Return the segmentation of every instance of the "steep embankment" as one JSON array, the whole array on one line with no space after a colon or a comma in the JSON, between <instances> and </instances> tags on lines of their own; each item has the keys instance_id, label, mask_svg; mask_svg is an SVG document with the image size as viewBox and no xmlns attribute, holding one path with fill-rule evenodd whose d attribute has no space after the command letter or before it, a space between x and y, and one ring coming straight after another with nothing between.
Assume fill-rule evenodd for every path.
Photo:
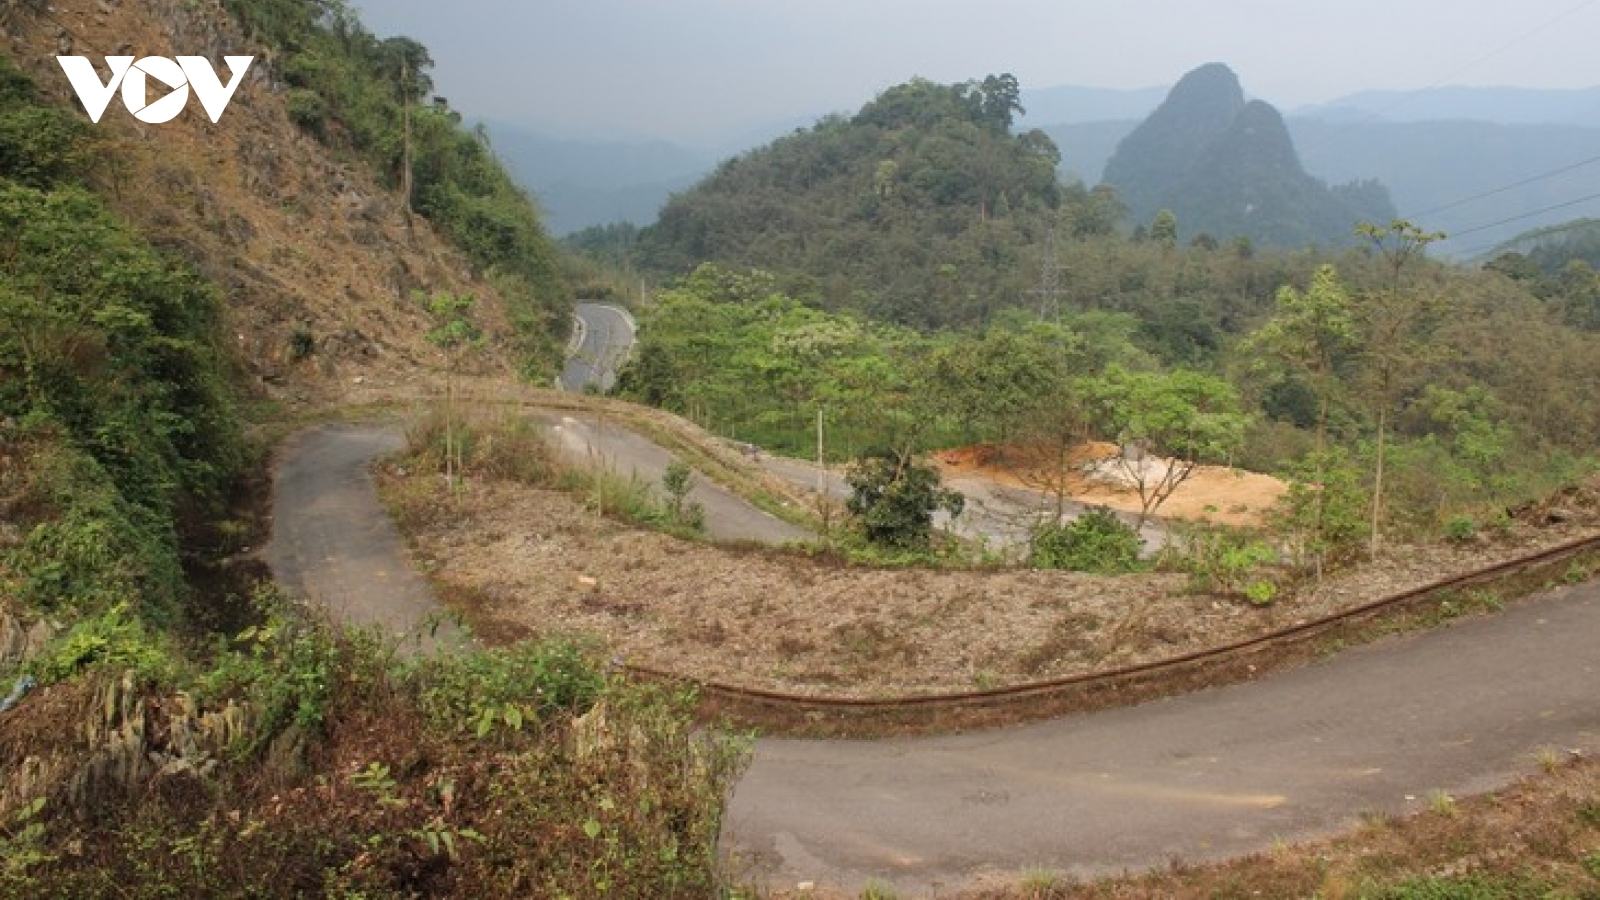
<instances>
[{"instance_id":1,"label":"steep embankment","mask_svg":"<svg viewBox=\"0 0 1600 900\"><path fill-rule=\"evenodd\" d=\"M140 123L114 98L94 132L101 143L90 178L113 208L145 232L151 240L188 258L226 293L225 332L253 383L285 399L328 399L388 383L411 381L445 361L425 335L432 325L413 292L467 292L478 298L477 314L490 338L478 365L498 367L505 361L496 349L509 328L498 293L419 216L408 214L395 193L382 187L357 163L341 159L290 121L285 87L270 51L249 41L230 17L216 4L163 0L134 3L64 0L49 7L13 3L0 10L0 45L47 95L74 106L78 102L54 55L87 55L103 70L102 55L202 55L214 60L223 76L222 55L253 54L256 59L218 124L209 121L197 101L169 124Z\"/></svg>"}]
</instances>

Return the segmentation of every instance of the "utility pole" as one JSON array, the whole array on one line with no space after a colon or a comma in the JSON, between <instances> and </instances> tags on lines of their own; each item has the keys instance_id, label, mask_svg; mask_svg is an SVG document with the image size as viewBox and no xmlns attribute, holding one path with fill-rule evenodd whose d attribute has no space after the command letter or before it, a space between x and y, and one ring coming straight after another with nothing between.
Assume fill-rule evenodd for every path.
<instances>
[{"instance_id":1,"label":"utility pole","mask_svg":"<svg viewBox=\"0 0 1600 900\"><path fill-rule=\"evenodd\" d=\"M402 195L403 208L409 222L411 210L412 182L411 147L410 84L409 61L402 56L401 79L401 93L403 116L403 152L400 190Z\"/></svg>"}]
</instances>

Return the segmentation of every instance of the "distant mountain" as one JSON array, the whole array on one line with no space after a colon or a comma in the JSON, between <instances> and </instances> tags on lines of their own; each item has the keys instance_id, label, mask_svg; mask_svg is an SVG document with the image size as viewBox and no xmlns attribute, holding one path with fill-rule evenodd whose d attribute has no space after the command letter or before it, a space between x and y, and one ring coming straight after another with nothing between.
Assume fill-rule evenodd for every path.
<instances>
[{"instance_id":1,"label":"distant mountain","mask_svg":"<svg viewBox=\"0 0 1600 900\"><path fill-rule=\"evenodd\" d=\"M1121 141L1104 168L1104 182L1113 186L1128 207L1133 222L1148 225L1162 208L1175 212L1181 240L1204 233L1221 240L1242 236L1264 245L1295 247L1311 243L1333 246L1353 243L1352 226L1360 220L1387 221L1396 214L1384 187L1369 180L1331 189L1303 169L1286 125L1276 109L1262 100L1247 101L1236 75L1224 64L1212 63L1186 74L1160 106Z\"/></svg>"},{"instance_id":2,"label":"distant mountain","mask_svg":"<svg viewBox=\"0 0 1600 900\"><path fill-rule=\"evenodd\" d=\"M1489 122L1504 124L1538 124L1600 127L1600 86L1568 90L1452 86L1413 91L1372 91L1350 94L1327 103L1304 107L1291 111L1295 118L1316 118L1339 122L1366 121L1411 122L1458 120Z\"/></svg>"},{"instance_id":3,"label":"distant mountain","mask_svg":"<svg viewBox=\"0 0 1600 900\"><path fill-rule=\"evenodd\" d=\"M1292 118L1286 121L1306 171L1331 183L1371 177L1385 184L1400 215L1452 236L1436 245L1436 251L1449 256L1473 256L1528 229L1568 221L1572 216L1600 212L1600 200L1570 207L1563 204L1600 194L1600 128L1542 125L1504 125L1485 122L1332 122L1321 119ZM1139 124L1131 120L1054 126L1044 129L1062 151L1062 176L1097 184L1118 142Z\"/></svg>"},{"instance_id":4,"label":"distant mountain","mask_svg":"<svg viewBox=\"0 0 1600 900\"><path fill-rule=\"evenodd\" d=\"M1504 254L1520 254L1547 276L1560 276L1568 264L1578 259L1585 263L1593 270L1600 269L1600 219L1579 219L1522 233L1488 251L1479 259L1495 259ZM1600 304L1596 304L1595 312L1600 313Z\"/></svg>"},{"instance_id":5,"label":"distant mountain","mask_svg":"<svg viewBox=\"0 0 1600 900\"><path fill-rule=\"evenodd\" d=\"M693 185L714 163L713 157L664 141L600 141L557 138L502 123L487 123L493 149L521 185L537 197L550 232L561 236L592 225L623 221L646 223L653 220L668 195Z\"/></svg>"}]
</instances>

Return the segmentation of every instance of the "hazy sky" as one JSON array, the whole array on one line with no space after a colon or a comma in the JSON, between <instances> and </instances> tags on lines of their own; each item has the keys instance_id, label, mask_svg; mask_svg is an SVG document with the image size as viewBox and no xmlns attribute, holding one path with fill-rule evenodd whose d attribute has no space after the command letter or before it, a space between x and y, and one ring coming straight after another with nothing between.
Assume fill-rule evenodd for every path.
<instances>
[{"instance_id":1,"label":"hazy sky","mask_svg":"<svg viewBox=\"0 0 1600 900\"><path fill-rule=\"evenodd\" d=\"M1411 90L1444 85L1570 87L1600 86L1600 0L1339 0L882 0L355 0L368 27L380 36L407 34L429 46L436 62L436 90L469 116L511 121L546 130L599 135L652 135L698 144L727 139L766 124L857 108L883 89L917 75L946 83L1011 71L1027 89L1063 85L1132 88L1169 85L1198 64L1229 63L1249 93L1287 110L1369 88Z\"/></svg>"}]
</instances>

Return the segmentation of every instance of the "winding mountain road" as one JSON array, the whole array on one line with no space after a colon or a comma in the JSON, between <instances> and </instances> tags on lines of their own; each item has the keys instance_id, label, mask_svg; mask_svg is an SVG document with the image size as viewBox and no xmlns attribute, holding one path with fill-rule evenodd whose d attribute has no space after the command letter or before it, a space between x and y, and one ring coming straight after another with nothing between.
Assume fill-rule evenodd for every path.
<instances>
[{"instance_id":1,"label":"winding mountain road","mask_svg":"<svg viewBox=\"0 0 1600 900\"><path fill-rule=\"evenodd\" d=\"M723 842L757 875L780 887L806 881L854 892L869 878L889 880L904 897L941 893L984 872L1046 867L1088 875L1262 851L1276 842L1344 829L1365 813L1420 809L1434 790L1457 795L1492 789L1531 767L1542 748L1600 753L1600 581L1545 592L1502 613L1351 650L1317 664L1252 682L1138 706L1043 723L946 737L866 742L762 739L728 806ZM335 425L302 432L283 447L275 484L275 521L267 557L279 581L343 619L416 635L438 610L375 498L367 466L373 457L399 446L395 429ZM575 417L557 422L575 453L593 426Z\"/></svg>"},{"instance_id":2,"label":"winding mountain road","mask_svg":"<svg viewBox=\"0 0 1600 900\"><path fill-rule=\"evenodd\" d=\"M630 352L635 339L635 324L630 314L621 307L593 302L579 302L574 309L575 329L572 342L568 349L568 359L559 382L562 390L581 391L590 386L603 392L608 391L615 385L618 371Z\"/></svg>"}]
</instances>

